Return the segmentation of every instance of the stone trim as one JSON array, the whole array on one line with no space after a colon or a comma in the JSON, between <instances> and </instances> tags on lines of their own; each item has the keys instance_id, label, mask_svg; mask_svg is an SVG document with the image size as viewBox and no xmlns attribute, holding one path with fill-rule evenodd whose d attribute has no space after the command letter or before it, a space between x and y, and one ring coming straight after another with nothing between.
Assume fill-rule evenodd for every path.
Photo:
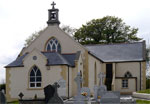
<instances>
[{"instance_id":1,"label":"stone trim","mask_svg":"<svg viewBox=\"0 0 150 104\"><path fill-rule=\"evenodd\" d=\"M14 101L19 99L12 98L10 94L10 89L11 91L10 86L11 83L10 78L11 75L10 72L11 69L10 68L6 68L6 96L7 102L9 102Z\"/></svg>"}]
</instances>

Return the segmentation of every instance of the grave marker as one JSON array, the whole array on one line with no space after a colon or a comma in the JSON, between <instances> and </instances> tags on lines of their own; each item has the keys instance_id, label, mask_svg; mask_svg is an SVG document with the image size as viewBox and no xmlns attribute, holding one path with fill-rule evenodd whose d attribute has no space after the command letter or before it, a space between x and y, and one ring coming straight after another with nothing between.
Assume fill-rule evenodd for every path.
<instances>
[{"instance_id":1,"label":"grave marker","mask_svg":"<svg viewBox=\"0 0 150 104\"><path fill-rule=\"evenodd\" d=\"M57 90L60 86L58 86L60 85L56 82L52 85L55 90L54 95L50 100L49 98L48 104L64 104L62 99L63 98L59 97Z\"/></svg>"},{"instance_id":2,"label":"grave marker","mask_svg":"<svg viewBox=\"0 0 150 104\"><path fill-rule=\"evenodd\" d=\"M3 92L0 91L0 104L6 104L6 98Z\"/></svg>"},{"instance_id":3,"label":"grave marker","mask_svg":"<svg viewBox=\"0 0 150 104\"><path fill-rule=\"evenodd\" d=\"M107 89L105 85L103 83L104 77L105 79L105 74L102 72L101 71L98 75L98 77L100 80L100 86L94 86L94 98L97 102L98 101L98 97L101 97L106 93Z\"/></svg>"},{"instance_id":4,"label":"grave marker","mask_svg":"<svg viewBox=\"0 0 150 104\"><path fill-rule=\"evenodd\" d=\"M77 85L77 94L74 98L74 103L72 104L85 104L85 97L81 95L81 84L83 81L83 80L81 76L79 71L78 73L75 79L74 79Z\"/></svg>"},{"instance_id":5,"label":"grave marker","mask_svg":"<svg viewBox=\"0 0 150 104\"><path fill-rule=\"evenodd\" d=\"M101 97L100 102L102 104L120 104L120 92L116 91L109 91L107 92Z\"/></svg>"},{"instance_id":6,"label":"grave marker","mask_svg":"<svg viewBox=\"0 0 150 104\"><path fill-rule=\"evenodd\" d=\"M48 103L48 102L54 95L55 90L52 85L49 85L45 87L44 90L45 98L45 102Z\"/></svg>"}]
</instances>

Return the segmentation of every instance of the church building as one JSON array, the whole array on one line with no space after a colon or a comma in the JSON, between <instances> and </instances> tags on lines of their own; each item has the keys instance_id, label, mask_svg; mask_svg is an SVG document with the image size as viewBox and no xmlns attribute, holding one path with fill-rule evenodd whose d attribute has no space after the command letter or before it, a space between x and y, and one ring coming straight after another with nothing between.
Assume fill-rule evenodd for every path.
<instances>
[{"instance_id":1,"label":"church building","mask_svg":"<svg viewBox=\"0 0 150 104\"><path fill-rule=\"evenodd\" d=\"M59 10L55 8L55 4L53 2L52 9L48 9L49 15L47 23L48 25L46 29L42 32L40 34L31 44L26 47L24 47L16 59L11 63L6 66L6 96L8 101L13 101L19 99L18 95L22 92L24 94L23 99L34 99L35 95L40 99L44 99L44 87L55 82L62 82L66 84L59 88L58 92L60 96L69 98L75 96L77 90L77 86L74 80L78 72L80 72L83 79L81 86L90 88L91 94L95 93L93 89L95 85L100 85L98 75L102 71L106 76L103 83L107 86L107 91L120 91L121 94L131 94L132 92L145 89L146 85L146 75L145 70L146 72L145 50L146 46L145 45L145 41L139 42L128 43L112 44L82 45L76 41L68 34L63 31L59 26L60 23L59 18Z\"/></svg>"}]
</instances>

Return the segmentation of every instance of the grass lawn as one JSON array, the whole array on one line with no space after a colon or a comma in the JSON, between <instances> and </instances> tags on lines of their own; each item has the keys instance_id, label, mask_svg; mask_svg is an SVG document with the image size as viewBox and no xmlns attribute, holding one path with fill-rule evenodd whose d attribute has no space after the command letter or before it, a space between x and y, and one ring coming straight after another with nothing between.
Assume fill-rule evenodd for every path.
<instances>
[{"instance_id":1,"label":"grass lawn","mask_svg":"<svg viewBox=\"0 0 150 104\"><path fill-rule=\"evenodd\" d=\"M142 100L136 100L136 104L150 104L150 101Z\"/></svg>"},{"instance_id":2,"label":"grass lawn","mask_svg":"<svg viewBox=\"0 0 150 104\"><path fill-rule=\"evenodd\" d=\"M15 101L7 103L8 104L19 104L19 102L18 101Z\"/></svg>"},{"instance_id":3,"label":"grass lawn","mask_svg":"<svg viewBox=\"0 0 150 104\"><path fill-rule=\"evenodd\" d=\"M150 104L150 101L142 100L136 100L136 104ZM19 104L19 102L17 101L12 102L6 103L9 104Z\"/></svg>"},{"instance_id":4,"label":"grass lawn","mask_svg":"<svg viewBox=\"0 0 150 104\"><path fill-rule=\"evenodd\" d=\"M137 91L137 93L145 93L150 94L150 89L146 89L146 90Z\"/></svg>"}]
</instances>

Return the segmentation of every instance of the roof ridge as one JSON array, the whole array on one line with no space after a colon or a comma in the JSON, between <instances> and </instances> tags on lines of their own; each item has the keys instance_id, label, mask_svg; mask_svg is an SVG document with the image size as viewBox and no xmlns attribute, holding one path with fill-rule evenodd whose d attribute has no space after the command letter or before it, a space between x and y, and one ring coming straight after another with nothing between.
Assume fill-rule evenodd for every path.
<instances>
[{"instance_id":1,"label":"roof ridge","mask_svg":"<svg viewBox=\"0 0 150 104\"><path fill-rule=\"evenodd\" d=\"M93 46L106 45L119 45L124 44L122 45L127 44L133 44L142 43L146 41L144 39L143 41L135 42L131 42L119 43L115 43L103 44L88 44L83 46Z\"/></svg>"}]
</instances>

